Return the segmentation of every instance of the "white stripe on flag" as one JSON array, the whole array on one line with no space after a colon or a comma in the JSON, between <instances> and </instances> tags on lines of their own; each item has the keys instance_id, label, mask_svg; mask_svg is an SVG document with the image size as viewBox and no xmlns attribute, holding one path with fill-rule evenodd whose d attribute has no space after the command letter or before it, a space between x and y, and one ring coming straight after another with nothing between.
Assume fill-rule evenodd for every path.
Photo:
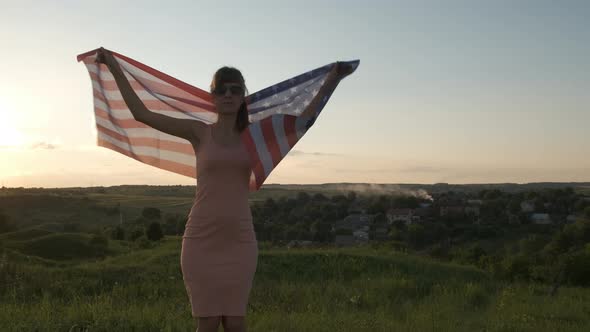
<instances>
[{"instance_id":1,"label":"white stripe on flag","mask_svg":"<svg viewBox=\"0 0 590 332\"><path fill-rule=\"evenodd\" d=\"M284 129L284 115L275 115L271 118L276 138L282 157L284 157L288 153L290 149L286 136Z\"/></svg>"},{"instance_id":2,"label":"white stripe on flag","mask_svg":"<svg viewBox=\"0 0 590 332\"><path fill-rule=\"evenodd\" d=\"M191 167L196 167L196 159L194 155L189 155L177 152L162 149L158 149L150 147L140 146L131 146L125 142L120 141L101 132L98 132L98 137L115 145L127 151L140 155L153 157L178 163Z\"/></svg>"},{"instance_id":3,"label":"white stripe on flag","mask_svg":"<svg viewBox=\"0 0 590 332\"><path fill-rule=\"evenodd\" d=\"M273 167L272 160L262 133L261 126L261 122L257 122L249 125L250 131L251 136L255 144L256 149L260 160L264 169L265 177L272 171Z\"/></svg>"}]
</instances>

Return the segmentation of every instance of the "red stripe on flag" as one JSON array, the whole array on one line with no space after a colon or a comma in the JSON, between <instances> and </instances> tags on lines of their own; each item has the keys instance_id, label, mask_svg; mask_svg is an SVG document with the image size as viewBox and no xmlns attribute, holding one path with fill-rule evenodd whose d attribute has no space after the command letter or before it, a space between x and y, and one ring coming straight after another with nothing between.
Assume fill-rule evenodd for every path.
<instances>
[{"instance_id":1,"label":"red stripe on flag","mask_svg":"<svg viewBox=\"0 0 590 332\"><path fill-rule=\"evenodd\" d=\"M196 178L196 167L192 167L182 164L154 157L135 154L129 151L119 147L105 140L98 138L97 145L110 149L137 160L156 167L189 177Z\"/></svg>"},{"instance_id":2,"label":"red stripe on flag","mask_svg":"<svg viewBox=\"0 0 590 332\"><path fill-rule=\"evenodd\" d=\"M296 116L288 115L284 115L284 129L287 139L290 148L294 148L293 147L297 142L298 141L296 133L296 121L297 117Z\"/></svg>"},{"instance_id":3,"label":"red stripe on flag","mask_svg":"<svg viewBox=\"0 0 590 332\"><path fill-rule=\"evenodd\" d=\"M206 100L210 98L210 94L203 90L188 84L166 74L155 69L123 55L113 51L110 52L117 57L124 60L130 64L166 82L193 95L197 96ZM77 61L83 61L87 57L95 54L99 50L97 49L81 54L77 56Z\"/></svg>"},{"instance_id":4,"label":"red stripe on flag","mask_svg":"<svg viewBox=\"0 0 590 332\"><path fill-rule=\"evenodd\" d=\"M140 77L137 79L128 79L132 86L137 91L145 91L152 92L193 105L202 105L203 108L213 110L214 108L212 95L208 94L208 98L203 98L190 94L185 91L169 85L165 84L144 77ZM96 73L90 72L91 79L100 83L103 89L110 91L118 91L118 85L114 79L106 79L103 77L99 77ZM108 69L104 68L101 72L109 73Z\"/></svg>"},{"instance_id":5,"label":"red stripe on flag","mask_svg":"<svg viewBox=\"0 0 590 332\"><path fill-rule=\"evenodd\" d=\"M265 179L263 166L259 158L257 150L249 128L247 128L242 132L241 136L245 146L250 156L251 165L252 173L253 171L255 176L256 182L256 190L261 186Z\"/></svg>"},{"instance_id":6,"label":"red stripe on flag","mask_svg":"<svg viewBox=\"0 0 590 332\"><path fill-rule=\"evenodd\" d=\"M194 113L204 112L209 113L214 109L213 105L202 104L198 106L192 105L179 101L174 100L166 101L165 102L157 99L145 100L142 101L146 108L168 111L180 112L184 111ZM107 98L100 90L93 89L93 96L108 104L110 108L119 110L128 109L126 102L122 99L113 99ZM209 111L205 108L211 109Z\"/></svg>"},{"instance_id":7,"label":"red stripe on flag","mask_svg":"<svg viewBox=\"0 0 590 332\"><path fill-rule=\"evenodd\" d=\"M92 81L98 82L103 89L109 91L118 91L119 89L115 80L106 80L102 78L99 77L96 73L92 72L89 71L90 76ZM128 80L134 90L145 90L143 86L136 81L134 80Z\"/></svg>"}]
</instances>

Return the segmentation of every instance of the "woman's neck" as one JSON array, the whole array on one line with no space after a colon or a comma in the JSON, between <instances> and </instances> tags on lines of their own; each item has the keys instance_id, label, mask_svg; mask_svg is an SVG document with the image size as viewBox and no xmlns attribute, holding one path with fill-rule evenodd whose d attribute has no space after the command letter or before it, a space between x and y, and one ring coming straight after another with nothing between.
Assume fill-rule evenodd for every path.
<instances>
[{"instance_id":1,"label":"woman's neck","mask_svg":"<svg viewBox=\"0 0 590 332\"><path fill-rule=\"evenodd\" d=\"M224 114L218 113L218 120L214 125L219 134L225 136L230 136L235 130L237 114Z\"/></svg>"}]
</instances>

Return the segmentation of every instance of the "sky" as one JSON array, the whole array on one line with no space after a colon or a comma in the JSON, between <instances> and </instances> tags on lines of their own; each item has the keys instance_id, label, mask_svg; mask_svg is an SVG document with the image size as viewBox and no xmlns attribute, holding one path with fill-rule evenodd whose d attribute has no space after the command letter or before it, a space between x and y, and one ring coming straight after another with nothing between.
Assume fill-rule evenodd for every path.
<instances>
[{"instance_id":1,"label":"sky","mask_svg":"<svg viewBox=\"0 0 590 332\"><path fill-rule=\"evenodd\" d=\"M98 1L0 1L0 185L10 187L48 187L105 186L125 184L194 185L196 180L150 166L97 145L90 77L84 65L76 62L76 55L102 46L123 54L206 91L215 71L226 64L242 70L250 93L334 61L361 59L357 71L342 81L314 125L268 177L265 183L302 184L345 182L392 183L513 183L590 181L590 29L586 20L590 15L589 1L343 1Z\"/></svg>"}]
</instances>

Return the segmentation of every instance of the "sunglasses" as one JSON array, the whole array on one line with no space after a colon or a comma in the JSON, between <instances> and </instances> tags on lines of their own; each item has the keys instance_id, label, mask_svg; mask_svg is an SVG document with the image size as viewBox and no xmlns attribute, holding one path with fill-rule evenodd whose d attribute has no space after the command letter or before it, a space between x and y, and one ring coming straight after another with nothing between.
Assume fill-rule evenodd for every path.
<instances>
[{"instance_id":1,"label":"sunglasses","mask_svg":"<svg viewBox=\"0 0 590 332\"><path fill-rule=\"evenodd\" d=\"M240 86L234 85L230 85L232 86L222 86L216 87L213 91L214 94L219 95L225 95L228 90L229 90L232 95L243 95L244 93L244 89Z\"/></svg>"}]
</instances>

